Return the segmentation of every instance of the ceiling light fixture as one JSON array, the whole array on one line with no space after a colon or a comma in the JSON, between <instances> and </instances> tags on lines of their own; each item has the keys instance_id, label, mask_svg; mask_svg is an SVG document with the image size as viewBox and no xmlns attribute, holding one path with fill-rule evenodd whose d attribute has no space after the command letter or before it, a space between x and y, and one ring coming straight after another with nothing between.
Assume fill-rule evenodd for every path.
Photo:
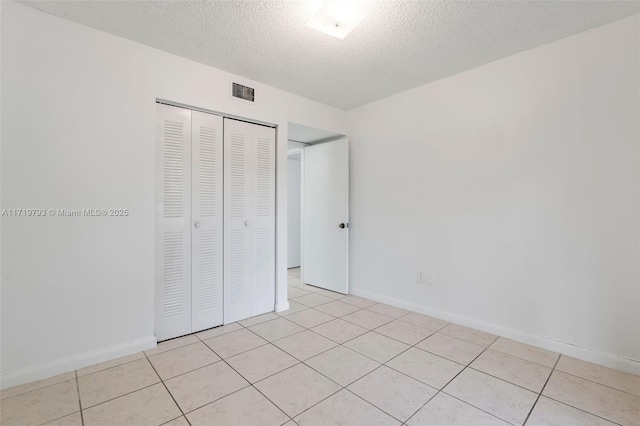
<instances>
[{"instance_id":1,"label":"ceiling light fixture","mask_svg":"<svg viewBox=\"0 0 640 426\"><path fill-rule=\"evenodd\" d=\"M323 2L321 6L306 24L308 26L315 29L340 39L344 39L368 14L361 6L354 1L346 0L328 0Z\"/></svg>"}]
</instances>

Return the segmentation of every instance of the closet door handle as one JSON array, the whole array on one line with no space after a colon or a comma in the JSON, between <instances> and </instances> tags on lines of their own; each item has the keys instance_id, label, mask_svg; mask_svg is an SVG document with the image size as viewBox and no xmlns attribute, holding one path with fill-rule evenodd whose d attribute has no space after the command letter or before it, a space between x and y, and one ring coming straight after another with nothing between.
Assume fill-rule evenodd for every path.
<instances>
[{"instance_id":1,"label":"closet door handle","mask_svg":"<svg viewBox=\"0 0 640 426\"><path fill-rule=\"evenodd\" d=\"M194 227L197 228L201 227L200 226L200 222L198 221L197 221L194 223Z\"/></svg>"},{"instance_id":2,"label":"closet door handle","mask_svg":"<svg viewBox=\"0 0 640 426\"><path fill-rule=\"evenodd\" d=\"M245 220L245 227L248 227L249 225L249 224L248 220Z\"/></svg>"}]
</instances>

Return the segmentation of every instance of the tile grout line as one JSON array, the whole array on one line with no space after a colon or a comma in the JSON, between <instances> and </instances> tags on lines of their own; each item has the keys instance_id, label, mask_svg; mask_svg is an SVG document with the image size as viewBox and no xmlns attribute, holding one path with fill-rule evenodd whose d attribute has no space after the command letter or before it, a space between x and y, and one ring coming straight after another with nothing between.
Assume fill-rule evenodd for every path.
<instances>
[{"instance_id":1,"label":"tile grout line","mask_svg":"<svg viewBox=\"0 0 640 426\"><path fill-rule=\"evenodd\" d=\"M155 367L151 361L150 362L149 358L145 352L145 357L147 361L151 366L158 377L163 386L174 402L174 403L178 408L182 414L182 416L186 419L187 423L191 426L190 422L187 418L184 412L180 406L177 402L172 394L169 390L166 384L162 378L157 371Z\"/></svg>"},{"instance_id":2,"label":"tile grout line","mask_svg":"<svg viewBox=\"0 0 640 426\"><path fill-rule=\"evenodd\" d=\"M174 421L183 417L184 417L188 424L190 424L184 415L181 415L166 422L160 424L159 426L163 426L168 424Z\"/></svg>"},{"instance_id":3,"label":"tile grout line","mask_svg":"<svg viewBox=\"0 0 640 426\"><path fill-rule=\"evenodd\" d=\"M334 381L321 373L317 372L317 373L322 375L324 377L332 382L337 384L340 388L334 392L333 392L316 403L313 404L291 418L297 425L297 422L293 419L300 416L309 410L320 404L333 396L344 389L345 389L342 385L338 384ZM306 366L310 369L312 367ZM315 371L317 370L312 370Z\"/></svg>"},{"instance_id":4,"label":"tile grout line","mask_svg":"<svg viewBox=\"0 0 640 426\"><path fill-rule=\"evenodd\" d=\"M298 334L306 330L306 328L295 323L293 321L287 320L289 322L303 328L303 330L294 332L290 334L271 341L255 332L255 331L248 328L246 329L261 339L267 342L267 344L271 344L275 341L280 340L293 335ZM270 320L260 324L264 324L274 320ZM232 355L234 356L239 355L240 353L236 354ZM277 319L286 319L281 317ZM260 345L263 346L265 345ZM251 350L253 349L248 349Z\"/></svg>"},{"instance_id":5,"label":"tile grout line","mask_svg":"<svg viewBox=\"0 0 640 426\"><path fill-rule=\"evenodd\" d=\"M174 376L168 377L165 379L160 378L161 381L168 381L196 371L200 370L218 363L223 360L221 358L217 360L201 366L197 367L180 374Z\"/></svg>"},{"instance_id":6,"label":"tile grout line","mask_svg":"<svg viewBox=\"0 0 640 426\"><path fill-rule=\"evenodd\" d=\"M403 344L413 347L418 344L435 334L438 332L436 331L432 331L428 329L424 328L422 329L424 330L431 331L429 335L425 337L420 339L417 343L413 344L409 343L406 342L393 337L389 336L378 331L377 330L391 323L391 322L384 324L370 331L377 333L375 334L377 334L388 338Z\"/></svg>"},{"instance_id":7,"label":"tile grout line","mask_svg":"<svg viewBox=\"0 0 640 426\"><path fill-rule=\"evenodd\" d=\"M76 372L77 378L90 376L95 374L119 367L144 359L145 358L139 358L137 359L136 359L124 362L123 363L108 367L102 368L104 369L97 370L91 373L80 375L77 374L77 369ZM144 351L139 352L144 354ZM105 361L108 362L110 361Z\"/></svg>"},{"instance_id":8,"label":"tile grout line","mask_svg":"<svg viewBox=\"0 0 640 426\"><path fill-rule=\"evenodd\" d=\"M223 396L217 398L202 405L198 406L182 415L182 416L186 418L188 413L189 414L193 413L196 411L221 400L224 398L235 394L252 386L251 385L250 383L238 389Z\"/></svg>"},{"instance_id":9,"label":"tile grout line","mask_svg":"<svg viewBox=\"0 0 640 426\"><path fill-rule=\"evenodd\" d=\"M441 388L443 389L447 386L467 368L474 362L485 352L488 350L490 345L497 340L497 336L492 342L492 343L485 347L483 351L482 351L468 363L464 365L464 368L450 380Z\"/></svg>"},{"instance_id":10,"label":"tile grout line","mask_svg":"<svg viewBox=\"0 0 640 426\"><path fill-rule=\"evenodd\" d=\"M581 376L578 376L574 374L569 373L565 371L554 368L552 371L557 371L560 373L568 375L588 382L605 387L609 389L617 391L631 396L640 398L640 394L635 394L616 388L609 386L605 384L588 379ZM616 370L614 371L618 371L620 370ZM604 367L607 368L609 367Z\"/></svg>"},{"instance_id":11,"label":"tile grout line","mask_svg":"<svg viewBox=\"0 0 640 426\"><path fill-rule=\"evenodd\" d=\"M51 422L57 421L74 414L79 413L81 417L81 421L83 426L85 425L82 419L82 410L80 398L80 394L78 385L76 376L76 387L78 394L78 400L80 409L71 413L66 414L56 418L48 420L42 424L43 426ZM46 388L55 385L64 383L68 381L75 380L70 378L61 382L35 389L29 391L30 392ZM4 399L9 399L18 396L22 395L27 392L24 392Z\"/></svg>"},{"instance_id":12,"label":"tile grout line","mask_svg":"<svg viewBox=\"0 0 640 426\"><path fill-rule=\"evenodd\" d=\"M402 421L402 425L405 425L419 412L431 401L438 395L442 392L438 388L436 392L434 395L433 395L423 404L416 410L403 422Z\"/></svg>"},{"instance_id":13,"label":"tile grout line","mask_svg":"<svg viewBox=\"0 0 640 426\"><path fill-rule=\"evenodd\" d=\"M554 371L561 357L559 356L544 384L537 396L535 401L531 407L523 423L523 426L525 426L531 415L538 402Z\"/></svg>"},{"instance_id":14,"label":"tile grout line","mask_svg":"<svg viewBox=\"0 0 640 426\"><path fill-rule=\"evenodd\" d=\"M79 385L79 380L77 370L74 371L75 375L77 392L78 392L78 399L80 411L81 422L82 426L84 426L84 419L83 410Z\"/></svg>"},{"instance_id":15,"label":"tile grout line","mask_svg":"<svg viewBox=\"0 0 640 426\"><path fill-rule=\"evenodd\" d=\"M339 346L336 346L313 356L308 359L311 359L337 347L340 346L348 350L350 350L375 362L379 364L377 367L360 377L350 383L346 386L343 386L332 379L325 375L321 372L308 365L303 361L304 365L331 381L337 384L342 388L313 405L309 407L295 417L299 416L310 409L320 404L327 399L339 392L345 390L360 399L394 419L399 421L402 425L403 422L381 408L363 398L352 391L347 387L354 383L371 374L383 366L389 367L385 365L387 363L382 363L366 355L345 346L344 345L334 341ZM374 329L367 329L366 332L360 335L346 341L343 343L348 343L348 342L358 338L359 337L367 334L374 331ZM410 346L390 359L385 362L391 361L391 360L412 348L414 346ZM413 380L417 380L401 372L397 372ZM388 324L388 322L381 325L378 328ZM363 308L358 311L352 312L354 313L368 308ZM427 338L420 340L417 344L426 339ZM308 329L308 330L312 332L314 330ZM358 325L359 327L366 328ZM432 386L426 385L432 388ZM324 336L319 335L323 338ZM417 381L421 384L422 382ZM407 344L402 342L400 343ZM314 332L315 334L319 334Z\"/></svg>"},{"instance_id":16,"label":"tile grout line","mask_svg":"<svg viewBox=\"0 0 640 426\"><path fill-rule=\"evenodd\" d=\"M223 358L207 345L205 345L217 356L230 368L237 374L245 380L249 385L222 397L208 403L189 412L192 412L205 406L215 402L232 394L240 391L249 387L251 387L259 393L279 410L290 420L293 421L293 419L280 407L276 404L259 390L259 389L254 386L254 384L245 377L239 372ZM249 350L245 352L265 346L266 344ZM277 372L261 380L265 379L279 373ZM292 366L288 368L292 368L294 366L299 364L298 362ZM248 331L253 332L252 329ZM271 344L269 341L267 344ZM235 356L241 354L236 354ZM283 422L284 424L288 422Z\"/></svg>"},{"instance_id":17,"label":"tile grout line","mask_svg":"<svg viewBox=\"0 0 640 426\"><path fill-rule=\"evenodd\" d=\"M508 380L494 375L478 369L473 367L469 364L468 368L472 370L494 378L517 387L535 394L538 394L542 391L538 391L532 390L516 383L514 383ZM549 376L550 378L551 373L550 371Z\"/></svg>"},{"instance_id":18,"label":"tile grout line","mask_svg":"<svg viewBox=\"0 0 640 426\"><path fill-rule=\"evenodd\" d=\"M578 407L576 407L565 402L556 399L546 395L541 395L539 396L544 397L560 404L574 409L587 414L598 418L610 423L620 426L626 426L622 424L593 413L587 411Z\"/></svg>"},{"instance_id":19,"label":"tile grout line","mask_svg":"<svg viewBox=\"0 0 640 426\"><path fill-rule=\"evenodd\" d=\"M503 419L495 414L494 414L472 404L471 403L442 390L438 393L441 393L457 400L476 409L485 413L505 423L512 425L514 425L515 424L511 422Z\"/></svg>"},{"instance_id":20,"label":"tile grout line","mask_svg":"<svg viewBox=\"0 0 640 426\"><path fill-rule=\"evenodd\" d=\"M323 350L312 356L305 359L306 360L301 360L285 350L285 349L281 348L273 343L270 343L278 349L284 352L288 355L295 359L300 363L305 363L306 366L306 361L316 357L336 348L339 344L323 336L319 335L316 333L314 333L318 336L326 339L333 343L336 343L336 345L330 348ZM310 330L304 330L306 331L313 332ZM286 337L282 339L279 340L282 340L286 338ZM297 333L295 334L299 334L301 333ZM308 367L312 368L311 366ZM286 336L289 337L291 336Z\"/></svg>"},{"instance_id":21,"label":"tile grout line","mask_svg":"<svg viewBox=\"0 0 640 426\"><path fill-rule=\"evenodd\" d=\"M407 422L419 411L427 405L429 401L442 392L446 394L443 390L447 386L465 370L469 366L488 349L490 345L497 340L497 336L493 342L468 363L466 364L456 363L463 366L463 368L447 382L440 388L434 388L438 390L435 395L426 402L417 410L406 420ZM462 401L467 404L497 418L498 417L479 408L474 406L466 401ZM417 343L413 347L419 350L422 350L416 346L438 332L436 332L431 335ZM454 361L436 354L431 354L437 356L438 356L449 361L454 362ZM443 326L441 330L445 328L447 326ZM424 352L431 353L426 351Z\"/></svg>"},{"instance_id":22,"label":"tile grout line","mask_svg":"<svg viewBox=\"0 0 640 426\"><path fill-rule=\"evenodd\" d=\"M280 407L266 395L262 392L251 382L246 378L225 360L223 360L226 364L250 385L244 388L251 387L261 395L286 416L289 420L293 420L291 416ZM256 382L257 383L280 372L278 372ZM292 368L300 363L297 363L287 368Z\"/></svg>"},{"instance_id":23,"label":"tile grout line","mask_svg":"<svg viewBox=\"0 0 640 426\"><path fill-rule=\"evenodd\" d=\"M544 397L552 400L566 406L573 408L577 410L596 417L604 420L611 423L615 424L620 425L619 423L583 409L554 398L542 394L548 383L554 371L557 371L561 373L565 374L609 388L615 390L625 393L628 393L618 389L607 386L600 383L589 380L563 371L556 368L560 360L564 355L560 354L548 378L540 392L539 396L534 404L531 411L527 417L527 421L532 411L541 396L545 396ZM629 394L633 396L637 396L638 395Z\"/></svg>"},{"instance_id":24,"label":"tile grout line","mask_svg":"<svg viewBox=\"0 0 640 426\"><path fill-rule=\"evenodd\" d=\"M350 393L361 400L375 408L384 413L393 419L398 421L401 425L405 423L400 419L389 413L380 407L367 400L351 390L344 386L344 390ZM364 376L362 378L372 373L373 373L373 371L369 373L368 373Z\"/></svg>"},{"instance_id":25,"label":"tile grout line","mask_svg":"<svg viewBox=\"0 0 640 426\"><path fill-rule=\"evenodd\" d=\"M68 379L57 382L28 390L23 391L11 396L5 397L0 397L0 401L8 400L16 397L21 396L27 393L47 388L53 386L58 385L67 381L73 380L73 378L68 378ZM39 379L34 381L25 383L7 388L3 390L0 390L0 394L14 388L14 387L18 387L28 385L40 381ZM70 373L76 370L72 370L62 374ZM41 379L42 380L46 380L49 378ZM51 376L54 377L56 376Z\"/></svg>"},{"instance_id":26,"label":"tile grout line","mask_svg":"<svg viewBox=\"0 0 640 426\"><path fill-rule=\"evenodd\" d=\"M406 423L421 410L434 398L440 393L442 393L452 397L460 401L485 413L500 420L505 421L499 417L480 408L466 401L464 401L454 396L444 392L444 389L474 362L478 358L488 349L490 345L494 343L498 338L497 336L490 344L467 364L458 364L464 366L461 370L438 390L438 392L410 416ZM448 358L441 357L447 360ZM434 354L432 354L438 356L440 355ZM450 361L454 362L456 361L448 360Z\"/></svg>"},{"instance_id":27,"label":"tile grout line","mask_svg":"<svg viewBox=\"0 0 640 426\"><path fill-rule=\"evenodd\" d=\"M109 402L113 401L122 397L130 395L134 393L142 390L147 389L153 386L161 383L161 379L160 381L154 383L129 392L127 392L117 396L101 402L85 408L83 409L86 411Z\"/></svg>"},{"instance_id":28,"label":"tile grout line","mask_svg":"<svg viewBox=\"0 0 640 426\"><path fill-rule=\"evenodd\" d=\"M533 361L529 359L524 358L502 350L494 348L490 346L489 348L494 351L499 352L502 354L532 363L537 365L540 366L548 368L555 368L552 366L546 365L539 362ZM527 345L538 349L542 349L544 348L539 348L535 346L529 345ZM561 354L557 353L558 357L556 358L559 358ZM502 336L498 336L498 339L502 338ZM554 366L556 362L557 364L557 359L554 363ZM525 346L527 344L521 343ZM495 341L491 344L494 345ZM521 342L513 341L519 343ZM452 337L454 336L450 336L448 337Z\"/></svg>"}]
</instances>

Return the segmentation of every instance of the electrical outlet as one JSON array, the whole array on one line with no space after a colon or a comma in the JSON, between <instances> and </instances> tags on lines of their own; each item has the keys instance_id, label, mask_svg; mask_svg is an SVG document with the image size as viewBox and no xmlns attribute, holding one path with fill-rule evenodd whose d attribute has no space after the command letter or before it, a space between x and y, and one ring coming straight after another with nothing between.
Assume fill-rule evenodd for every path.
<instances>
[{"instance_id":1,"label":"electrical outlet","mask_svg":"<svg viewBox=\"0 0 640 426\"><path fill-rule=\"evenodd\" d=\"M435 280L433 275L431 274L427 274L425 278L426 284L426 285L430 286L434 286L435 284Z\"/></svg>"},{"instance_id":2,"label":"electrical outlet","mask_svg":"<svg viewBox=\"0 0 640 426\"><path fill-rule=\"evenodd\" d=\"M419 284L425 284L425 276L424 272L419 271L417 274L417 281L415 281Z\"/></svg>"}]
</instances>

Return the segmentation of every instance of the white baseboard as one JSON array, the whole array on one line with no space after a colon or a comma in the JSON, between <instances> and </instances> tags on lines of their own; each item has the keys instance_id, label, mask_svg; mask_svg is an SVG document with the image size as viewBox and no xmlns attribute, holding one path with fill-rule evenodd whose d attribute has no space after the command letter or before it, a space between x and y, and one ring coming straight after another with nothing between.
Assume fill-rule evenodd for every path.
<instances>
[{"instance_id":1,"label":"white baseboard","mask_svg":"<svg viewBox=\"0 0 640 426\"><path fill-rule=\"evenodd\" d=\"M156 337L151 336L100 349L79 354L49 362L39 364L12 372L0 376L0 389L4 389L30 382L43 379L67 372L75 370L98 363L125 356L153 348L157 345Z\"/></svg>"},{"instance_id":2,"label":"white baseboard","mask_svg":"<svg viewBox=\"0 0 640 426\"><path fill-rule=\"evenodd\" d=\"M546 337L534 335L513 329L464 316L443 311L359 289L353 287L351 294L430 316L493 334L569 356L633 374L640 375L640 361L626 358L560 341Z\"/></svg>"},{"instance_id":3,"label":"white baseboard","mask_svg":"<svg viewBox=\"0 0 640 426\"><path fill-rule=\"evenodd\" d=\"M278 312L282 312L288 310L290 306L287 300L286 302L284 302L276 304L275 311Z\"/></svg>"}]
</instances>

